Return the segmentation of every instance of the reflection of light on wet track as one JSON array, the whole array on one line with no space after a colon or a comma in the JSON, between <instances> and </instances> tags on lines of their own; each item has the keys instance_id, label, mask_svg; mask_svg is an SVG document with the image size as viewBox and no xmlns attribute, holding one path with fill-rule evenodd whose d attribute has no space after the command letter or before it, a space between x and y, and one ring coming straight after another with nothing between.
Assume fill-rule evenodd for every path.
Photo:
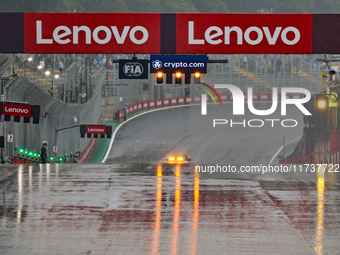
<instances>
[{"instance_id":1,"label":"reflection of light on wet track","mask_svg":"<svg viewBox=\"0 0 340 255\"><path fill-rule=\"evenodd\" d=\"M154 235L152 248L152 252L157 254L159 250L159 242L161 227L161 218L162 210L161 212L162 200L162 165L158 163L157 170L157 179L156 198L156 212L155 216Z\"/></svg>"},{"instance_id":2,"label":"reflection of light on wet track","mask_svg":"<svg viewBox=\"0 0 340 255\"><path fill-rule=\"evenodd\" d=\"M50 169L51 165L50 164L46 164L46 182L48 187L50 183Z\"/></svg>"},{"instance_id":3,"label":"reflection of light on wet track","mask_svg":"<svg viewBox=\"0 0 340 255\"><path fill-rule=\"evenodd\" d=\"M324 225L324 198L325 182L324 173L323 169L319 169L321 170L317 173L317 208L316 225L315 244L314 249L318 255L322 255L323 253L323 245Z\"/></svg>"},{"instance_id":4,"label":"reflection of light on wet track","mask_svg":"<svg viewBox=\"0 0 340 255\"><path fill-rule=\"evenodd\" d=\"M17 217L17 221L18 225L17 226L20 224L21 220L22 209L23 203L23 167L21 164L18 170L18 204Z\"/></svg>"},{"instance_id":5,"label":"reflection of light on wet track","mask_svg":"<svg viewBox=\"0 0 340 255\"><path fill-rule=\"evenodd\" d=\"M180 177L181 171L181 166L176 164L175 169L175 195L174 212L172 230L172 237L171 250L171 254L177 254L178 244L178 232L179 226L180 208L180 200L181 190L180 192L181 185L181 181Z\"/></svg>"},{"instance_id":6,"label":"reflection of light on wet track","mask_svg":"<svg viewBox=\"0 0 340 255\"><path fill-rule=\"evenodd\" d=\"M29 167L29 192L31 195L33 187L32 184L32 180L33 182L32 178L33 172L33 168L31 164Z\"/></svg>"},{"instance_id":7,"label":"reflection of light on wet track","mask_svg":"<svg viewBox=\"0 0 340 255\"><path fill-rule=\"evenodd\" d=\"M194 177L195 175L194 182L194 200L193 207L192 226L192 232L190 240L190 250L189 254L196 254L197 248L197 236L198 232L199 208L199 183L200 181L199 176L199 172L194 172Z\"/></svg>"}]
</instances>

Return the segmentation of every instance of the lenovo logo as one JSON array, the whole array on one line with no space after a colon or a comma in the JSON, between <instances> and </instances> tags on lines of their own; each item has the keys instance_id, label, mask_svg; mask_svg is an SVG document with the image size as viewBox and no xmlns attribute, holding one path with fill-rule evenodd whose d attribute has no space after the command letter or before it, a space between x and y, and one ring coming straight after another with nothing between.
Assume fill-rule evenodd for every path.
<instances>
[{"instance_id":1,"label":"lenovo logo","mask_svg":"<svg viewBox=\"0 0 340 255\"><path fill-rule=\"evenodd\" d=\"M189 33L188 34L188 43L192 45L202 45L206 44L216 45L221 44L230 45L232 36L237 39L237 45L241 45L245 44L256 45L260 44L263 40L267 41L269 45L274 45L280 40L287 45L294 45L298 43L301 37L300 31L295 27L291 26L285 27L277 27L273 30L268 27L261 27L251 26L244 30L237 26L227 26L223 27L215 26L211 26L206 29L204 33L204 38L199 38L195 36L195 32L194 28L195 26L194 21L189 21L188 24Z\"/></svg>"},{"instance_id":2,"label":"lenovo logo","mask_svg":"<svg viewBox=\"0 0 340 255\"><path fill-rule=\"evenodd\" d=\"M89 134L105 134L106 132L106 128L104 127L95 127L87 126L87 130L86 133Z\"/></svg>"},{"instance_id":3,"label":"lenovo logo","mask_svg":"<svg viewBox=\"0 0 340 255\"><path fill-rule=\"evenodd\" d=\"M79 34L82 33L80 38L84 38L84 42L81 43L91 44L93 41L98 44L107 44L113 41L118 44L124 44L128 40L135 44L139 45L143 44L148 40L149 36L149 32L145 27L141 26L124 26L123 30L119 31L117 26L98 26L92 30L87 26L84 25L80 26L74 26L70 27L66 26L59 26L55 28L51 34L47 36L43 29L43 22L40 20L36 20L36 44L53 44L54 42L58 44L79 44ZM43 34L46 36L43 39Z\"/></svg>"},{"instance_id":4,"label":"lenovo logo","mask_svg":"<svg viewBox=\"0 0 340 255\"><path fill-rule=\"evenodd\" d=\"M13 113L24 114L28 114L29 112L29 110L27 109L13 108L5 106L4 112L7 113Z\"/></svg>"},{"instance_id":5,"label":"lenovo logo","mask_svg":"<svg viewBox=\"0 0 340 255\"><path fill-rule=\"evenodd\" d=\"M3 104L2 111L2 115L14 116L25 117L30 117L31 113L31 107L30 105L12 104Z\"/></svg>"},{"instance_id":6,"label":"lenovo logo","mask_svg":"<svg viewBox=\"0 0 340 255\"><path fill-rule=\"evenodd\" d=\"M97 132L95 133L104 132L106 131L104 129L90 128L89 127L88 132Z\"/></svg>"}]
</instances>

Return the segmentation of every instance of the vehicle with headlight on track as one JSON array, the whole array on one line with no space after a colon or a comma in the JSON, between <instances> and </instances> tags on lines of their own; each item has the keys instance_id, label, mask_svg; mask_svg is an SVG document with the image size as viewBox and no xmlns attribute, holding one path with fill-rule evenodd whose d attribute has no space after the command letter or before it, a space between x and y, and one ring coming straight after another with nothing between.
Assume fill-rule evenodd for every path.
<instances>
[{"instance_id":1,"label":"vehicle with headlight on track","mask_svg":"<svg viewBox=\"0 0 340 255\"><path fill-rule=\"evenodd\" d=\"M172 155L170 156L165 160L169 163L183 163L190 162L191 158L190 160L186 154L183 155Z\"/></svg>"}]
</instances>

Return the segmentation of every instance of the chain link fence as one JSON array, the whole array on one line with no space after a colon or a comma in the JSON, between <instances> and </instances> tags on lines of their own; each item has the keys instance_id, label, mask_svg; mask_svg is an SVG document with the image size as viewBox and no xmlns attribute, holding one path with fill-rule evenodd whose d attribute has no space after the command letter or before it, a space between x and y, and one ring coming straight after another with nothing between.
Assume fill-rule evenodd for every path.
<instances>
[{"instance_id":1,"label":"chain link fence","mask_svg":"<svg viewBox=\"0 0 340 255\"><path fill-rule=\"evenodd\" d=\"M78 81L72 84L80 90L75 93L71 103L67 103L55 98L51 98L50 94L40 86L35 85L21 76L14 77L11 82L7 82L5 93L5 101L27 102L32 105L40 105L40 124L17 122L10 121L4 123L7 134L13 134L13 143L7 143L7 154L10 156L15 156L15 145L19 148L25 148L34 151L39 152L42 145L42 141L47 141L49 155L62 156L67 155L78 150L83 151L92 139L80 138L79 125L84 124L97 124L101 117L101 88L107 71L101 70L89 77L87 82L93 85L89 88L90 93L85 95L90 99L83 98L82 89L83 84L79 82L79 79L85 79L81 73L77 72L77 76L73 73ZM53 146L57 146L57 152L53 154ZM61 130L63 127L68 129Z\"/></svg>"}]
</instances>

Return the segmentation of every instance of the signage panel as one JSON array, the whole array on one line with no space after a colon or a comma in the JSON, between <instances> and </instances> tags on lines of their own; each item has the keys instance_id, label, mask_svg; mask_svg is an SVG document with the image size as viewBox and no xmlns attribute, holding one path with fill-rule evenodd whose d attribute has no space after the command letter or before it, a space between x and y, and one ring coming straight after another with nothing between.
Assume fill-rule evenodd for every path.
<instances>
[{"instance_id":1,"label":"signage panel","mask_svg":"<svg viewBox=\"0 0 340 255\"><path fill-rule=\"evenodd\" d=\"M313 14L212 14L182 14L177 14L176 23L176 53L181 54L194 53L198 54L217 53L221 54L242 53L248 53L252 54L261 53L281 54L304 53L312 53L313 37Z\"/></svg>"},{"instance_id":2,"label":"signage panel","mask_svg":"<svg viewBox=\"0 0 340 255\"><path fill-rule=\"evenodd\" d=\"M148 60L119 60L119 79L148 79Z\"/></svg>"},{"instance_id":3,"label":"signage panel","mask_svg":"<svg viewBox=\"0 0 340 255\"><path fill-rule=\"evenodd\" d=\"M100 125L87 125L86 128L86 133L89 134L106 134L106 126Z\"/></svg>"},{"instance_id":4,"label":"signage panel","mask_svg":"<svg viewBox=\"0 0 340 255\"><path fill-rule=\"evenodd\" d=\"M207 56L203 55L195 56L185 55L179 56L181 55L150 55L150 73L155 73L160 71L166 73L176 73L174 72L191 73L198 72L203 73L207 73Z\"/></svg>"},{"instance_id":5,"label":"signage panel","mask_svg":"<svg viewBox=\"0 0 340 255\"><path fill-rule=\"evenodd\" d=\"M31 115L31 105L14 104L4 103L3 102L2 109L2 115L13 116L26 117L30 117Z\"/></svg>"},{"instance_id":6,"label":"signage panel","mask_svg":"<svg viewBox=\"0 0 340 255\"><path fill-rule=\"evenodd\" d=\"M134 13L126 14L122 13L24 13L24 48L25 52L36 53L133 53L160 53L160 14Z\"/></svg>"}]
</instances>

